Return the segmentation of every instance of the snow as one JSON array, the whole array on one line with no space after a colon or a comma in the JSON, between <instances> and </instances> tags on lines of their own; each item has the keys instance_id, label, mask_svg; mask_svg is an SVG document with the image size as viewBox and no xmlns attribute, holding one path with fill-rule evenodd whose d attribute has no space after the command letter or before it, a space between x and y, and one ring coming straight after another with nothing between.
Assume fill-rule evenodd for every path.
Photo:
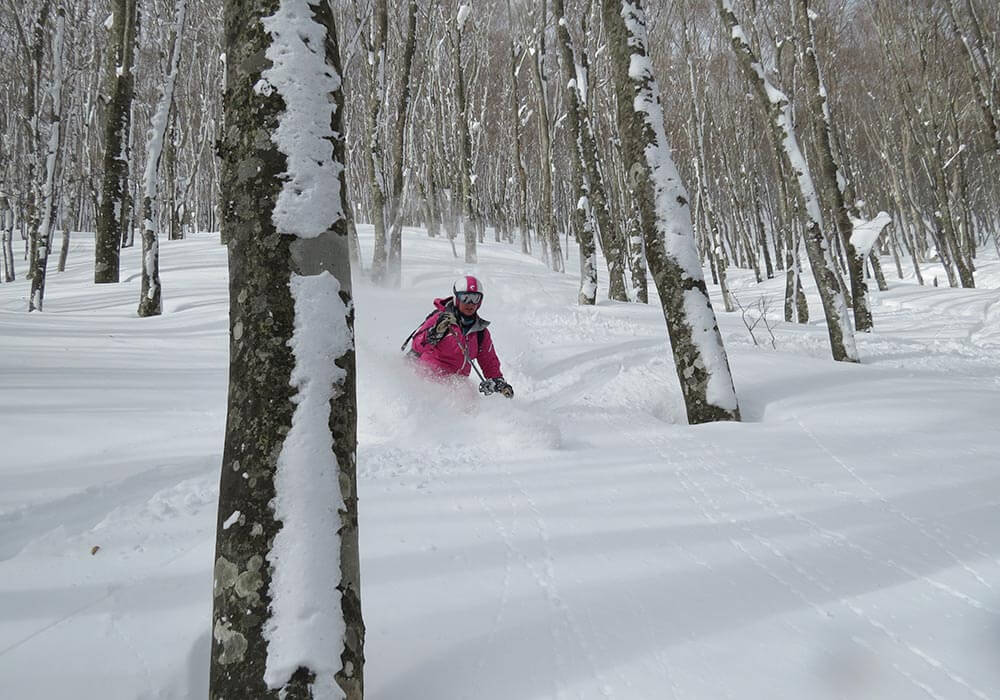
<instances>
[{"instance_id":1,"label":"snow","mask_svg":"<svg viewBox=\"0 0 1000 700\"><path fill-rule=\"evenodd\" d=\"M333 132L330 125L335 104L330 95L340 87L341 79L327 62L325 54L326 27L314 21L309 0L282 0L275 14L260 21L272 39L265 56L274 64L263 72L254 89L266 95L277 89L287 108L281 115L273 138L280 151L286 155L288 171L273 214L273 220L278 232L310 238L320 235L342 218L339 176L343 166L333 159Z\"/></svg>"},{"instance_id":2,"label":"snow","mask_svg":"<svg viewBox=\"0 0 1000 700\"><path fill-rule=\"evenodd\" d=\"M334 363L354 346L346 318L348 311L340 297L340 283L328 272L310 276L293 275L290 286L295 304L295 329L290 344L296 361L290 382L299 391L292 400L296 405L291 428L282 445L277 465L273 506L275 518L283 523L266 558L273 568L270 591L272 615L265 627L268 651L265 679L270 688L283 688L299 666L306 666L316 674L314 697L321 699L344 697L333 680L340 667L345 628L341 616L340 594L336 587L341 578L337 557L330 554L340 552L340 511L346 510L340 491L338 463L331 446L330 402L339 396L347 372Z\"/></svg>"},{"instance_id":3,"label":"snow","mask_svg":"<svg viewBox=\"0 0 1000 700\"><path fill-rule=\"evenodd\" d=\"M471 5L463 4L459 6L456 19L459 33L463 31L466 22L471 12Z\"/></svg>"},{"instance_id":4,"label":"snow","mask_svg":"<svg viewBox=\"0 0 1000 700\"><path fill-rule=\"evenodd\" d=\"M892 218L888 213L881 211L872 220L856 219L852 218L853 229L850 239L853 246L862 258L866 257L878 239L885 227L892 223Z\"/></svg>"},{"instance_id":5,"label":"snow","mask_svg":"<svg viewBox=\"0 0 1000 700\"><path fill-rule=\"evenodd\" d=\"M478 397L473 379L456 386L421 380L397 351L400 342L465 268L452 257L449 242L406 228L402 290L379 289L356 278L362 598L367 629L366 696L372 700L410 698L755 699L1000 698L1000 530L997 526L1000 450L1000 265L994 253L977 258L977 289L923 288L909 278L872 297L875 333L858 336L861 365L832 362L822 324L791 325L770 317L778 348L755 347L737 314L718 313L745 422L687 426L655 290L649 304L576 305L579 277L556 273L488 235L473 271L490 289L483 308L516 398ZM138 320L139 250L123 249L121 285L93 285L93 237L74 232L66 272L49 276L44 313L28 315L21 259L16 283L0 284L0 682L3 697L165 700L206 697L218 481L225 421L228 325L226 251L210 233L161 245L164 315ZM781 299L782 279L755 284L752 272L729 267L729 282L743 303ZM809 275L804 280L814 319L822 316ZM361 226L362 246L370 257L373 232ZM926 264L924 276L945 278L940 265Z\"/></svg>"}]
</instances>

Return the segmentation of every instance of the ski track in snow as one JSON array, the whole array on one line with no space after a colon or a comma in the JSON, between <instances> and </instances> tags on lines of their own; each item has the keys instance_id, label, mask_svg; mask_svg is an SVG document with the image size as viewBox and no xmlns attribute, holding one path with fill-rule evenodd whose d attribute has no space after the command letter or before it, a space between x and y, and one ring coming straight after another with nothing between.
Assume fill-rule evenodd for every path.
<instances>
[{"instance_id":1,"label":"ski track in snow","mask_svg":"<svg viewBox=\"0 0 1000 700\"><path fill-rule=\"evenodd\" d=\"M841 534L829 531L797 513L791 512L781 507L771 498L751 486L742 477L712 467L714 454L684 454L681 459L689 459L701 465L703 471L721 480L746 499L762 506L776 515L804 525L821 538L857 551L873 563L877 561L871 552ZM836 592L824 583L822 574L811 571L797 562L770 539L757 533L743 520L727 515L705 487L692 477L682 468L678 467L678 475L693 500L705 502L713 513L698 504L706 518L714 524L727 520L791 568L805 580L832 598L837 598ZM893 630L859 604L847 598L842 598L839 602L859 618L889 639L981 700L988 700L988 696L950 668L946 664L907 640L903 635ZM790 581L780 575L736 539L730 539L731 544L823 618L830 618L830 613ZM954 596L978 609L983 609L993 614L998 613L973 598L888 560L887 563L915 580L923 579L943 592ZM935 699L951 697L939 694L914 678L904 669L895 667L902 676ZM855 478L863 482L849 467L840 463ZM885 498L869 487L887 505ZM896 514L901 515L896 509L888 508ZM829 454L825 448L817 442L821 449ZM908 523L914 524L911 519L906 518Z\"/></svg>"},{"instance_id":2,"label":"ski track in snow","mask_svg":"<svg viewBox=\"0 0 1000 700\"><path fill-rule=\"evenodd\" d=\"M753 346L737 314L719 314L746 421L743 425L686 427L658 302L578 307L575 275L557 275L507 246L482 245L477 267L451 260L450 245L407 228L404 291L382 290L356 279L362 560L367 641L366 693L372 698L544 698L606 700L873 697L989 700L1000 696L995 660L1000 638L1000 545L993 522L1000 435L994 419L1000 376L1000 262L979 261L976 291L893 284L888 292L872 292L876 332L859 336L860 368L831 363L822 326L774 323L778 349ZM92 241L74 237L67 273L51 277L45 315L25 315L24 282L0 285L0 379L12 404L0 409L0 441L15 458L0 467L0 675L15 694L108 699L204 697L217 472L225 407L226 253L211 236L163 244L165 312L159 319L136 320L138 274L124 274L122 285L91 285ZM456 276L470 271L486 281L486 315L516 399L479 398L472 385L436 387L415 376L394 349ZM733 269L731 283L746 305L781 292L781 279L755 284L751 273ZM846 659L863 658L875 668L850 692L824 676L824 664L837 670ZM69 430L62 441L40 427L48 416ZM67 669L47 670L53 653L66 660ZM134 265L138 251L123 250L123 265ZM857 449L855 440L880 442L870 450ZM361 228L367 256L372 231ZM806 285L817 318L815 291Z\"/></svg>"}]
</instances>

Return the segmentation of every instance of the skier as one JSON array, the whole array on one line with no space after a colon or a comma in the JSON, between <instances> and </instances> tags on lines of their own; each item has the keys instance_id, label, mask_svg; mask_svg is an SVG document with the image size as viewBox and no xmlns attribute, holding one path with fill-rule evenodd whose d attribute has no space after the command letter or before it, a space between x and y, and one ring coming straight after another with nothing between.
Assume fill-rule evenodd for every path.
<instances>
[{"instance_id":1,"label":"skier","mask_svg":"<svg viewBox=\"0 0 1000 700\"><path fill-rule=\"evenodd\" d=\"M412 339L409 355L432 373L439 376L454 375L469 376L473 360L478 360L483 372L476 371L481 379L479 390L486 395L496 392L508 398L513 398L513 389L503 378L488 326L489 322L477 315L483 299L483 287L475 276L463 276L454 283L452 296L433 300L435 309L404 343L403 348Z\"/></svg>"}]
</instances>

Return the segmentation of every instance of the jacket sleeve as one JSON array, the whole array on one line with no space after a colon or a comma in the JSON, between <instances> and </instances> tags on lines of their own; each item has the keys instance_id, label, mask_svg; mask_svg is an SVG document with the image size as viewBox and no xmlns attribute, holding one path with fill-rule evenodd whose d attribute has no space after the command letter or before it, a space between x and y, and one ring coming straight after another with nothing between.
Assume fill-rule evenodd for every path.
<instances>
[{"instance_id":1,"label":"jacket sleeve","mask_svg":"<svg viewBox=\"0 0 1000 700\"><path fill-rule=\"evenodd\" d=\"M483 332L483 346L477 349L477 359L483 371L485 377L490 378L495 378L502 377L501 366L494 347L490 332L488 329Z\"/></svg>"},{"instance_id":2,"label":"jacket sleeve","mask_svg":"<svg viewBox=\"0 0 1000 700\"><path fill-rule=\"evenodd\" d=\"M443 311L435 312L423 322L414 335L412 341L412 348L417 354L421 354L436 347L427 343L427 334L436 324Z\"/></svg>"}]
</instances>

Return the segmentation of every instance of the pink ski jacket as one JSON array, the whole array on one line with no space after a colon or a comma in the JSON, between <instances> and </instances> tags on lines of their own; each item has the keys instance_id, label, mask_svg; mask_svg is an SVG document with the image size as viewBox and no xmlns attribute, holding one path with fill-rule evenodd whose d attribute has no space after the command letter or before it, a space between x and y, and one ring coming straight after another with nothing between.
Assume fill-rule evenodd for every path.
<instances>
[{"instance_id":1,"label":"pink ski jacket","mask_svg":"<svg viewBox=\"0 0 1000 700\"><path fill-rule=\"evenodd\" d=\"M477 315L473 324L463 332L459 324L453 324L449 330L448 334L435 345L427 344L427 334L436 324L442 312L449 311L458 316L451 297L433 300L437 312L431 314L421 325L415 333L412 340L412 353L420 364L440 375L456 374L468 376L471 370L471 360L477 360L485 378L497 378L502 376L499 360L495 352L490 333L487 327L490 323ZM480 347L479 337L483 339Z\"/></svg>"}]
</instances>

